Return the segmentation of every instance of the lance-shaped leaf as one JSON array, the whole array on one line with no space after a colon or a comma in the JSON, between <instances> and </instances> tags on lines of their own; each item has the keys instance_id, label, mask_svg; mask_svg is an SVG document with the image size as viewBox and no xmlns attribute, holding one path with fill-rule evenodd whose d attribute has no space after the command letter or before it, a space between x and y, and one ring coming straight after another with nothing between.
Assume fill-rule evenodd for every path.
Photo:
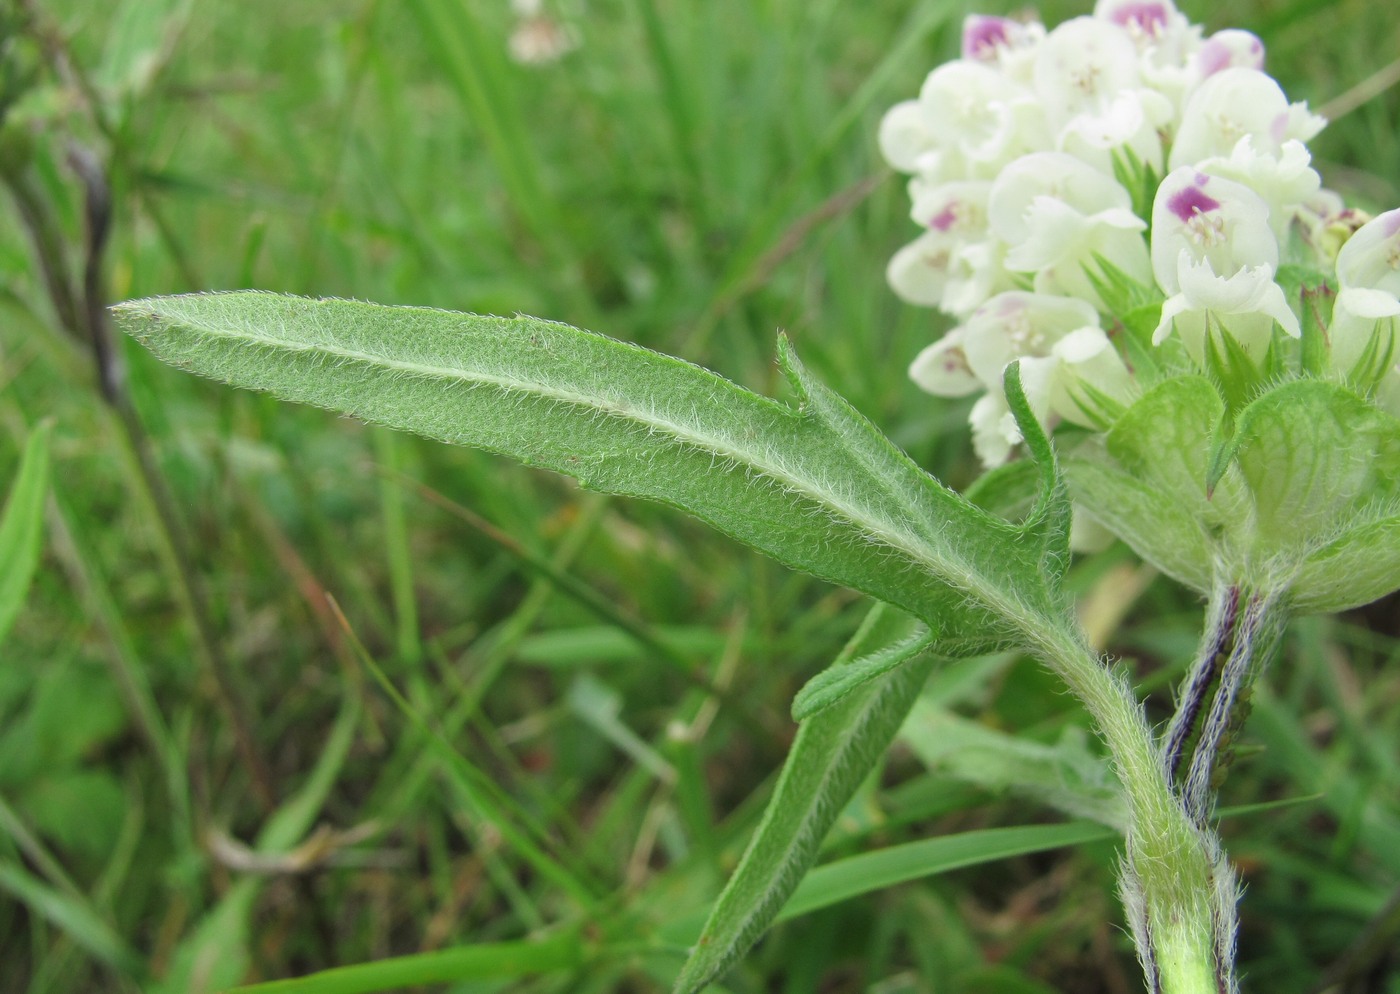
<instances>
[{"instance_id":1,"label":"lance-shaped leaf","mask_svg":"<svg viewBox=\"0 0 1400 994\"><path fill-rule=\"evenodd\" d=\"M793 719L800 722L810 718L836 703L861 686L913 660L931 647L934 636L921 625L916 633L845 664L828 668L809 681L794 697L791 709Z\"/></svg>"},{"instance_id":2,"label":"lance-shaped leaf","mask_svg":"<svg viewBox=\"0 0 1400 994\"><path fill-rule=\"evenodd\" d=\"M119 305L114 311L127 331L167 362L228 382L450 442L487 449L575 477L587 488L675 505L786 564L896 605L928 623L941 653L960 656L1024 642L1060 612L1053 571L1046 581L1047 549L1059 542L1055 521L1044 516L1019 528L976 508L923 472L840 398L811 379L786 347L782 359L803 404L799 410L761 397L691 364L572 327L536 319L484 317L429 309L240 292L156 298Z\"/></svg>"},{"instance_id":3,"label":"lance-shaped leaf","mask_svg":"<svg viewBox=\"0 0 1400 994\"><path fill-rule=\"evenodd\" d=\"M929 655L917 656L897 668L864 681L834 703L802 723L762 819L740 863L716 903L675 985L676 994L693 994L734 964L766 930L817 858L823 840L844 807L884 753L914 703L934 662ZM854 665L851 658L906 644L921 627L911 618L878 604L827 673L838 673Z\"/></svg>"}]
</instances>

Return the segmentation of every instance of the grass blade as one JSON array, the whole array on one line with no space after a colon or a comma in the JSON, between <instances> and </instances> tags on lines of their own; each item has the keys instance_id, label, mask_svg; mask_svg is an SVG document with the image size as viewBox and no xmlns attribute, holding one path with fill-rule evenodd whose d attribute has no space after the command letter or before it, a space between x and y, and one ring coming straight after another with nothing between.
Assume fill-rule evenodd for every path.
<instances>
[{"instance_id":1,"label":"grass blade","mask_svg":"<svg viewBox=\"0 0 1400 994\"><path fill-rule=\"evenodd\" d=\"M14 863L0 861L0 891L7 891L33 913L51 922L94 958L130 976L139 977L144 974L144 960L84 900L53 888Z\"/></svg>"},{"instance_id":2,"label":"grass blade","mask_svg":"<svg viewBox=\"0 0 1400 994\"><path fill-rule=\"evenodd\" d=\"M23 605L41 552L43 510L49 475L49 429L44 425L30 434L19 468L0 519L0 643L4 639Z\"/></svg>"},{"instance_id":3,"label":"grass blade","mask_svg":"<svg viewBox=\"0 0 1400 994\"><path fill-rule=\"evenodd\" d=\"M1091 822L1081 821L1067 823L987 829L928 839L868 852L820 867L809 874L776 919L786 920L866 893L956 869L1007 859L1019 855L1118 837L1117 830Z\"/></svg>"},{"instance_id":4,"label":"grass blade","mask_svg":"<svg viewBox=\"0 0 1400 994\"><path fill-rule=\"evenodd\" d=\"M304 977L246 985L232 989L227 994L364 994L432 984L445 984L471 980L531 976L579 967L585 959L582 942L576 932L563 932L548 939L475 945L428 953L416 954L321 971Z\"/></svg>"}]
</instances>

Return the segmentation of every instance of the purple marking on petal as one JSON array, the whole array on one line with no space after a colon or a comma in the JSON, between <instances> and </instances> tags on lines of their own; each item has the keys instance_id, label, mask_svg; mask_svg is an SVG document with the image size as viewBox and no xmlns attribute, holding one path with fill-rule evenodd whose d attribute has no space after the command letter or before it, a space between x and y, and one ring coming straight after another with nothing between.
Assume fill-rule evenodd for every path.
<instances>
[{"instance_id":1,"label":"purple marking on petal","mask_svg":"<svg viewBox=\"0 0 1400 994\"><path fill-rule=\"evenodd\" d=\"M1382 215L1378 219L1381 223L1381 228L1386 238L1394 237L1400 230L1400 210L1393 210Z\"/></svg>"},{"instance_id":2,"label":"purple marking on petal","mask_svg":"<svg viewBox=\"0 0 1400 994\"><path fill-rule=\"evenodd\" d=\"M1290 119L1290 114L1286 111L1275 116L1270 125L1269 132L1270 136L1275 143L1280 144L1285 140Z\"/></svg>"},{"instance_id":3,"label":"purple marking on petal","mask_svg":"<svg viewBox=\"0 0 1400 994\"><path fill-rule=\"evenodd\" d=\"M1183 223L1190 221L1195 216L1219 209L1220 203L1206 194L1200 186L1190 185L1168 197L1167 208Z\"/></svg>"},{"instance_id":4,"label":"purple marking on petal","mask_svg":"<svg viewBox=\"0 0 1400 994\"><path fill-rule=\"evenodd\" d=\"M957 201L951 201L937 214L929 222L929 227L940 232L946 232L957 223L959 215Z\"/></svg>"},{"instance_id":5,"label":"purple marking on petal","mask_svg":"<svg viewBox=\"0 0 1400 994\"><path fill-rule=\"evenodd\" d=\"M1166 24L1168 19L1168 12L1165 5L1147 0L1131 0L1114 8L1110 14L1110 20L1125 28L1134 23L1146 34L1150 36L1157 34Z\"/></svg>"},{"instance_id":6,"label":"purple marking on petal","mask_svg":"<svg viewBox=\"0 0 1400 994\"><path fill-rule=\"evenodd\" d=\"M1228 29L1216 33L1204 42L1196 55L1196 65L1203 79L1227 68L1238 67L1262 70L1264 65L1264 48L1260 39L1245 31L1237 29Z\"/></svg>"},{"instance_id":7,"label":"purple marking on petal","mask_svg":"<svg viewBox=\"0 0 1400 994\"><path fill-rule=\"evenodd\" d=\"M1214 40L1207 40L1198 52L1197 57L1198 66L1202 77L1208 77L1226 68L1230 67L1232 59L1232 52L1228 45Z\"/></svg>"},{"instance_id":8,"label":"purple marking on petal","mask_svg":"<svg viewBox=\"0 0 1400 994\"><path fill-rule=\"evenodd\" d=\"M1010 44L1010 29L1014 22L1009 19L982 15L971 15L965 20L962 41L962 54L964 58L984 61L988 61L995 58L996 48Z\"/></svg>"}]
</instances>

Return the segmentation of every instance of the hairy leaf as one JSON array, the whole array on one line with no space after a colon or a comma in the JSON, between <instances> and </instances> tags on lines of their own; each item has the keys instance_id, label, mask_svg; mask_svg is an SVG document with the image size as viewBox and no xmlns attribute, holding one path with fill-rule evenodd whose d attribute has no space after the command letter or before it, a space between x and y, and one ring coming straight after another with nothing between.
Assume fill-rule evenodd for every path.
<instances>
[{"instance_id":1,"label":"hairy leaf","mask_svg":"<svg viewBox=\"0 0 1400 994\"><path fill-rule=\"evenodd\" d=\"M678 994L695 993L737 961L768 927L816 860L823 839L851 796L880 759L913 705L934 661L926 654L861 685L802 724L762 820L742 860L712 910L701 935L676 984ZM829 673L842 671L851 657L906 642L918 629L913 619L878 605Z\"/></svg>"},{"instance_id":2,"label":"hairy leaf","mask_svg":"<svg viewBox=\"0 0 1400 994\"><path fill-rule=\"evenodd\" d=\"M975 507L923 472L839 397L811 378L784 344L782 360L802 403L797 410L753 394L699 367L592 333L537 319L484 317L435 310L242 292L157 298L118 305L116 313L126 330L167 362L228 382L451 442L479 447L575 477L587 488L675 505L787 564L893 604L927 622L942 654L961 655L1022 643L1059 612L1058 595L1042 574L1060 563L1058 516L1041 513L1019 528Z\"/></svg>"}]
</instances>

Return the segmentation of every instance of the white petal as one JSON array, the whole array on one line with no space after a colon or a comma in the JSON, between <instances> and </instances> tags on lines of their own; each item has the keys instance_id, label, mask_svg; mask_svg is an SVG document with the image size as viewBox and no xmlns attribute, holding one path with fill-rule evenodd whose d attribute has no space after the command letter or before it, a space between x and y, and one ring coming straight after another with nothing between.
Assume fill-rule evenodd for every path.
<instances>
[{"instance_id":1,"label":"white petal","mask_svg":"<svg viewBox=\"0 0 1400 994\"><path fill-rule=\"evenodd\" d=\"M966 396L983 389L984 385L973 375L962 349L963 337L962 328L957 328L947 333L942 339L922 350L910 366L909 375L916 384L929 393L945 397L957 397Z\"/></svg>"},{"instance_id":2,"label":"white petal","mask_svg":"<svg viewBox=\"0 0 1400 994\"><path fill-rule=\"evenodd\" d=\"M894 168L907 174L918 171L921 156L937 148L938 144L937 136L923 107L918 101L910 100L895 105L884 115L879 128L878 139L879 147L884 158Z\"/></svg>"},{"instance_id":3,"label":"white petal","mask_svg":"<svg viewBox=\"0 0 1400 994\"><path fill-rule=\"evenodd\" d=\"M1362 226L1343 245L1337 257L1337 272L1342 288L1355 287L1386 290L1393 295L1400 296L1400 208L1381 214Z\"/></svg>"},{"instance_id":4,"label":"white petal","mask_svg":"<svg viewBox=\"0 0 1400 994\"><path fill-rule=\"evenodd\" d=\"M999 391L986 394L974 404L969 416L974 449L985 467L992 468L1004 464L1009 457L1013 446L1022 440L1003 396Z\"/></svg>"},{"instance_id":5,"label":"white petal","mask_svg":"<svg viewBox=\"0 0 1400 994\"><path fill-rule=\"evenodd\" d=\"M888 264L886 274L888 283L899 297L909 303L924 306L939 306L942 302L947 282L947 267L949 260L949 248L945 240L925 235L897 251Z\"/></svg>"},{"instance_id":6,"label":"white petal","mask_svg":"<svg viewBox=\"0 0 1400 994\"><path fill-rule=\"evenodd\" d=\"M1191 165L1172 170L1159 186L1153 208L1151 256L1154 275L1163 291L1169 294L1177 292L1179 260L1184 252L1193 260L1208 260L1216 274L1230 275L1242 267L1264 265L1275 269L1279 256L1278 241L1269 224L1269 206L1255 192L1242 184L1201 172Z\"/></svg>"}]
</instances>

